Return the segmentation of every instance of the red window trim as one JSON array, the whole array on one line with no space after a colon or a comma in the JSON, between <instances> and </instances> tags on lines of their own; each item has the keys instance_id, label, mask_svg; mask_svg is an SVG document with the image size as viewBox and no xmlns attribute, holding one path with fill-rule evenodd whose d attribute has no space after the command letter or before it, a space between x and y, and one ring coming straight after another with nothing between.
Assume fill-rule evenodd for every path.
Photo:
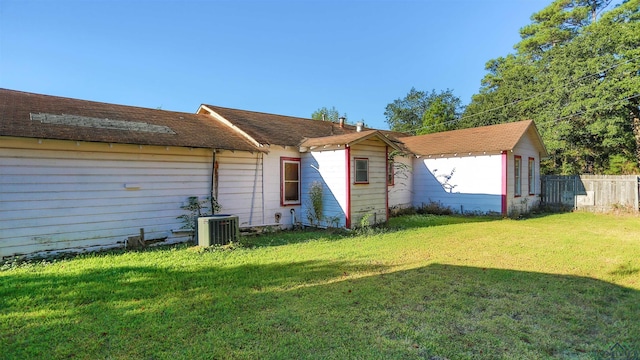
<instances>
[{"instance_id":1,"label":"red window trim","mask_svg":"<svg viewBox=\"0 0 640 360\"><path fill-rule=\"evenodd\" d=\"M354 157L354 184L360 185L369 184L369 180L370 176L369 171L369 158L358 157ZM357 178L357 161L359 160L365 160L367 165L367 180L365 181L358 181Z\"/></svg>"},{"instance_id":2,"label":"red window trim","mask_svg":"<svg viewBox=\"0 0 640 360\"><path fill-rule=\"evenodd\" d=\"M535 185L535 158L533 157L529 157L528 160L528 189L529 195L535 195L535 187L531 185Z\"/></svg>"},{"instance_id":3,"label":"red window trim","mask_svg":"<svg viewBox=\"0 0 640 360\"><path fill-rule=\"evenodd\" d=\"M514 198L521 197L522 195L522 157L518 155L514 155ZM520 164L519 169L518 169L520 173L517 179L516 178L516 165L518 161L516 160L520 160ZM517 195L516 191L518 184L520 187L520 193L518 194Z\"/></svg>"},{"instance_id":4,"label":"red window trim","mask_svg":"<svg viewBox=\"0 0 640 360\"><path fill-rule=\"evenodd\" d=\"M301 158L287 157L281 157L280 160L280 203L282 207L289 206L296 206L301 205L301 175L302 177L301 168ZM298 202L285 202L284 176L284 166L285 162L296 162L298 165Z\"/></svg>"},{"instance_id":5,"label":"red window trim","mask_svg":"<svg viewBox=\"0 0 640 360\"><path fill-rule=\"evenodd\" d=\"M506 151L501 151L502 162L502 177L501 200L501 212L503 216L507 216L507 206L508 172L508 155Z\"/></svg>"}]
</instances>

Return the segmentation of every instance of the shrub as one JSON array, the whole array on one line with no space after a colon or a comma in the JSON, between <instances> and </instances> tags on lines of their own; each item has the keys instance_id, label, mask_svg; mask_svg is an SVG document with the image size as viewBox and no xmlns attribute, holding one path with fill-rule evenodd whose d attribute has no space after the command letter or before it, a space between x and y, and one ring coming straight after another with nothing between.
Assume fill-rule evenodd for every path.
<instances>
[{"instance_id":1,"label":"shrub","mask_svg":"<svg viewBox=\"0 0 640 360\"><path fill-rule=\"evenodd\" d=\"M455 212L449 207L444 205L440 202L432 201L427 202L429 203L423 203L421 207L415 210L419 214L423 214L444 215L451 215Z\"/></svg>"}]
</instances>

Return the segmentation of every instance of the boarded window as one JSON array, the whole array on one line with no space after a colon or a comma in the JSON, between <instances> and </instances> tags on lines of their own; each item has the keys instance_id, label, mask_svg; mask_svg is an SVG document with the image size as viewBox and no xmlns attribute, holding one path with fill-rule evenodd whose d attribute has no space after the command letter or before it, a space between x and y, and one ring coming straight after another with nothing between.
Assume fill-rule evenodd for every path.
<instances>
[{"instance_id":1,"label":"boarded window","mask_svg":"<svg viewBox=\"0 0 640 360\"><path fill-rule=\"evenodd\" d=\"M369 167L368 169L369 160L366 158L354 158L355 168L355 182L356 184L360 183L361 184L369 182Z\"/></svg>"},{"instance_id":2,"label":"boarded window","mask_svg":"<svg viewBox=\"0 0 640 360\"><path fill-rule=\"evenodd\" d=\"M282 205L296 205L300 204L300 158L281 158L281 201Z\"/></svg>"},{"instance_id":3,"label":"boarded window","mask_svg":"<svg viewBox=\"0 0 640 360\"><path fill-rule=\"evenodd\" d=\"M521 196L522 192L521 181L521 171L522 161L521 156L515 156L514 159L514 196L518 197Z\"/></svg>"}]
</instances>

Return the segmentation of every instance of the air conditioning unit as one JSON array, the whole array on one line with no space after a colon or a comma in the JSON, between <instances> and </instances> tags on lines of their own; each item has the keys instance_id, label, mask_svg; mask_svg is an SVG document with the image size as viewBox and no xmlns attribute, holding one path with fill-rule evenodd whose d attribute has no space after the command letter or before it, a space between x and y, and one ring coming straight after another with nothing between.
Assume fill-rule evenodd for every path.
<instances>
[{"instance_id":1,"label":"air conditioning unit","mask_svg":"<svg viewBox=\"0 0 640 360\"><path fill-rule=\"evenodd\" d=\"M237 241L239 237L239 223L238 216L228 215L216 215L208 217L199 217L197 227L197 240L199 246L225 245L232 241Z\"/></svg>"}]
</instances>

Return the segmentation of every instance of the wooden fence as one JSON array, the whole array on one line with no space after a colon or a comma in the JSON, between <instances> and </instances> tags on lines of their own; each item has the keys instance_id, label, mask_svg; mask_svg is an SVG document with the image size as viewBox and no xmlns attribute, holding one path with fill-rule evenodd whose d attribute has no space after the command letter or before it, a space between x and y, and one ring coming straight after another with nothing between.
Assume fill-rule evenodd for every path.
<instances>
[{"instance_id":1,"label":"wooden fence","mask_svg":"<svg viewBox=\"0 0 640 360\"><path fill-rule=\"evenodd\" d=\"M618 209L622 209L639 212L640 175L579 175L569 176L547 175L541 177L541 201L544 206L561 207L591 211L599 211L604 212Z\"/></svg>"}]
</instances>

